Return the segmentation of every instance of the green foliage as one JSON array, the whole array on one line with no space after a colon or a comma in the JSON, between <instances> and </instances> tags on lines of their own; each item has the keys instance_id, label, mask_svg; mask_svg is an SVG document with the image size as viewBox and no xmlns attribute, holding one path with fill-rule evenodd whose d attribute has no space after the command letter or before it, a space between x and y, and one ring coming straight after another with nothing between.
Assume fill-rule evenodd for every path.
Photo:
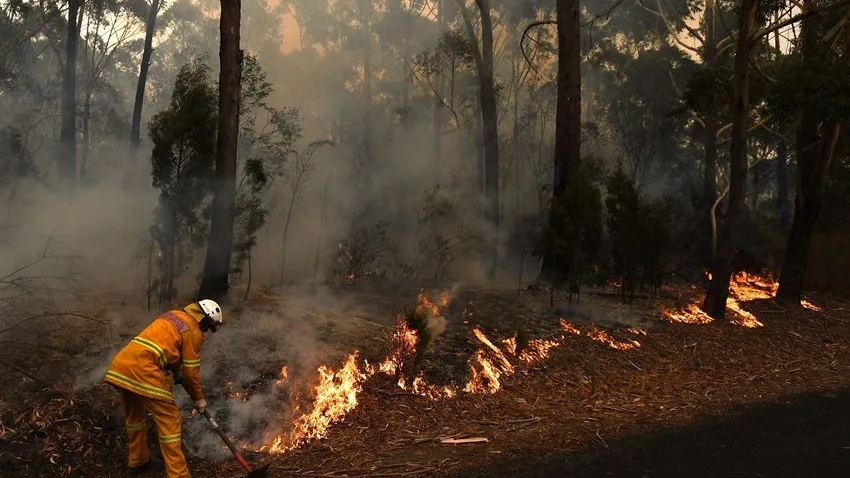
<instances>
[{"instance_id":1,"label":"green foliage","mask_svg":"<svg viewBox=\"0 0 850 478\"><path fill-rule=\"evenodd\" d=\"M777 117L794 118L802 108L814 108L823 121L847 122L850 118L850 97L847 93L850 89L850 71L842 65L822 58L804 60L794 56L778 64L774 76L778 81L769 87L765 95L769 112Z\"/></svg>"},{"instance_id":2,"label":"green foliage","mask_svg":"<svg viewBox=\"0 0 850 478\"><path fill-rule=\"evenodd\" d=\"M602 215L603 210L601 193L597 186L589 180L588 173L582 168L576 174L563 193L553 198L550 223L533 254L538 257L543 257L547 251L551 251L556 271L570 270L570 283L574 288L579 286L585 271L597 259L603 234ZM555 276L556 283L568 278Z\"/></svg>"},{"instance_id":3,"label":"green foliage","mask_svg":"<svg viewBox=\"0 0 850 478\"><path fill-rule=\"evenodd\" d=\"M150 136L155 146L151 157L153 186L161 190L154 222L149 231L161 250L160 301L171 300L176 293L173 285L177 273L191 258L193 250L202 245L207 229L207 219L204 209L204 202L211 190L210 184L214 169L217 122L217 94L212 81L209 67L201 60L196 60L182 68L177 78L169 109L156 114L149 124Z\"/></svg>"},{"instance_id":4,"label":"green foliage","mask_svg":"<svg viewBox=\"0 0 850 478\"><path fill-rule=\"evenodd\" d=\"M413 59L413 66L416 71L424 75L430 76L444 70L470 69L474 67L473 47L465 33L460 31L451 30L444 33L433 48L420 51Z\"/></svg>"},{"instance_id":5,"label":"green foliage","mask_svg":"<svg viewBox=\"0 0 850 478\"><path fill-rule=\"evenodd\" d=\"M700 115L710 111L723 111L728 109L730 100L732 94L731 73L729 68L723 66L715 69L701 68L694 73L688 82L683 93L683 100L687 107Z\"/></svg>"},{"instance_id":6,"label":"green foliage","mask_svg":"<svg viewBox=\"0 0 850 478\"><path fill-rule=\"evenodd\" d=\"M638 283L648 279L656 283L662 276L661 257L667 246L666 210L661 202L645 204L636 189L633 182L620 166L608 178L606 182L607 231L611 242L615 274L621 279L623 295L632 297Z\"/></svg>"}]
</instances>

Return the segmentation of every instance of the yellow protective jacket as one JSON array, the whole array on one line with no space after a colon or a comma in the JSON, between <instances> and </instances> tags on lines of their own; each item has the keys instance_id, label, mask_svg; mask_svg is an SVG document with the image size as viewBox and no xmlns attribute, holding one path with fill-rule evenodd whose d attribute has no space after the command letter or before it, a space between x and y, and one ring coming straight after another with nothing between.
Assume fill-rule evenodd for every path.
<instances>
[{"instance_id":1,"label":"yellow protective jacket","mask_svg":"<svg viewBox=\"0 0 850 478\"><path fill-rule=\"evenodd\" d=\"M171 310L159 316L116 355L111 364L104 379L108 383L152 399L173 401L172 380L166 375L166 370L175 370L182 366L183 383L194 401L204 398L200 378L200 359L199 354L204 338L198 322L204 315L199 306L193 302L183 310Z\"/></svg>"}]
</instances>

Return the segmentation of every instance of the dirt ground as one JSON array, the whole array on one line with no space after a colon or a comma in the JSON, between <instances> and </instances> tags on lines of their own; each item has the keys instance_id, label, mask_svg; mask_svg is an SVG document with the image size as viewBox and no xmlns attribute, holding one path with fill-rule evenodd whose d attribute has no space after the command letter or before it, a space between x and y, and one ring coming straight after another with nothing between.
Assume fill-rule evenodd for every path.
<instances>
[{"instance_id":1,"label":"dirt ground","mask_svg":"<svg viewBox=\"0 0 850 478\"><path fill-rule=\"evenodd\" d=\"M692 325L659 321L658 306L671 307L689 300L685 293L623 306L607 294L583 296L581 305L570 310L560 296L555 311L548 306L548 293L502 289L462 289L444 312L449 325L426 356L423 366L426 382L462 388L470 373L467 361L483 346L471 333L475 326L496 343L515 334L519 325L527 329L531 338L555 340L550 357L500 377L501 388L493 394L460 394L456 397L434 400L399 389L391 378L377 373L363 384L356 407L330 429L327 437L280 455L245 453L255 463L272 461L269 476L442 476L446 477L479 476L849 476L850 428L844 426L850 413L850 303L824 295L808 299L823 310L785 309L768 299L743 304L765 325L754 329L727 324ZM123 476L124 434L114 392L104 385L95 385L70 395L65 387L41 388L17 402L4 398L0 426L0 467L16 476ZM399 303L351 290L348 305L331 312L311 309L310 326L321 325L314 339L327 345L334 367L355 346L372 361L388 353L386 336ZM189 453L194 476L216 477L239 476L240 470L221 445L216 459ZM187 419L186 448L212 434L198 417ZM246 352L268 357L268 350L276 350L263 366L273 371L289 350L286 345ZM206 385L216 391L238 372L218 365ZM455 444L440 443L443 438L480 437L488 442ZM254 309L273 308L274 297L255 301ZM578 335L564 332L561 317L581 331ZM609 343L594 339L592 330L606 331ZM614 346L633 341L640 344L624 351ZM226 409L225 397L209 406ZM233 359L220 352L214 360ZM313 365L303 356L304 368Z\"/></svg>"}]
</instances>

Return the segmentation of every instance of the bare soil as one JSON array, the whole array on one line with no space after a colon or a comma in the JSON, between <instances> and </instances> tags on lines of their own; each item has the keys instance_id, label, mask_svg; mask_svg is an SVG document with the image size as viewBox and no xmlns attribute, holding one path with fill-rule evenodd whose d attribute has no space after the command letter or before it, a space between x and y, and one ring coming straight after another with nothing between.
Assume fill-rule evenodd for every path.
<instances>
[{"instance_id":1,"label":"bare soil","mask_svg":"<svg viewBox=\"0 0 850 478\"><path fill-rule=\"evenodd\" d=\"M783 308L769 299L745 303L744 308L756 315L765 327L752 329L726 324L690 325L658 321L658 305L670 306L682 297L620 305L615 296L582 296L582 307L555 311L548 306L548 293L497 289L462 291L444 313L450 324L426 357L424 369L428 383L461 385L468 379L467 361L481 346L471 332L476 325L495 341L512 336L521 324L533 338L552 338L561 341L549 358L503 379L501 390L491 395L461 394L456 398L436 401L400 390L388 377L378 374L365 383L356 408L341 422L333 426L326 438L282 455L246 454L254 463L272 461L269 476L727 476L847 476L850 429L841 426L850 414L850 303L826 295L808 298L823 311ZM2 403L0 429L0 468L16 476L123 476L125 445L119 404L107 385L97 385L71 395L64 387L43 388ZM397 304L373 294L352 301L370 305L356 313L358 320L323 316L327 329L324 339L342 351L357 348L371 361L387 354L387 340L379 339L391 326ZM622 351L583 335L564 334L559 316L585 331L594 322L616 339L639 340L640 347ZM240 467L232 460L213 461L190 456L190 467L196 476L219 477L240 475ZM487 437L487 443L443 444L440 437ZM216 377L207 386L218 387L229 377ZM636 337L628 328L638 326L647 333ZM186 442L199 438L188 434Z\"/></svg>"}]
</instances>

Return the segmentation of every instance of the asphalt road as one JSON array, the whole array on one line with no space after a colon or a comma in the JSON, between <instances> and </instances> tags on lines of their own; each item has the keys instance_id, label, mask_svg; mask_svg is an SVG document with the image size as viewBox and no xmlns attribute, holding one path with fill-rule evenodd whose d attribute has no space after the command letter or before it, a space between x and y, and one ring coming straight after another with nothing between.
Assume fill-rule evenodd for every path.
<instances>
[{"instance_id":1,"label":"asphalt road","mask_svg":"<svg viewBox=\"0 0 850 478\"><path fill-rule=\"evenodd\" d=\"M530 456L520 460L513 458L474 470L466 470L453 476L459 477L645 477L649 478L732 477L850 477L850 389L833 395L820 394L796 396L784 402L763 404L741 409L733 414L672 431L630 437L619 441L609 441L607 449L600 445L567 455L538 457Z\"/></svg>"}]
</instances>

